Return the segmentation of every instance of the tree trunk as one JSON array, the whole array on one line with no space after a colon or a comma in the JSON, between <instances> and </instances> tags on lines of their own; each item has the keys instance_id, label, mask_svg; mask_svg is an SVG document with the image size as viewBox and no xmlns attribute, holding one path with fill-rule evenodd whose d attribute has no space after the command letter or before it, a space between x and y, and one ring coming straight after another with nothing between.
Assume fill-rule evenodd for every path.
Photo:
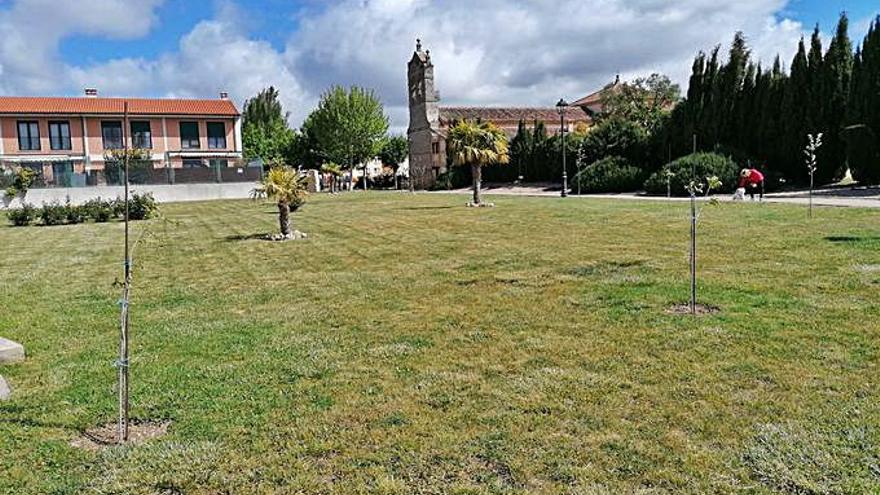
<instances>
[{"instance_id":1,"label":"tree trunk","mask_svg":"<svg viewBox=\"0 0 880 495\"><path fill-rule=\"evenodd\" d=\"M279 218L279 223L281 234L285 237L290 236L291 232L290 212L290 208L289 203L285 202L278 202Z\"/></svg>"},{"instance_id":2,"label":"tree trunk","mask_svg":"<svg viewBox=\"0 0 880 495\"><path fill-rule=\"evenodd\" d=\"M473 202L476 206L481 204L481 165L472 165L473 187Z\"/></svg>"},{"instance_id":3,"label":"tree trunk","mask_svg":"<svg viewBox=\"0 0 880 495\"><path fill-rule=\"evenodd\" d=\"M367 191L368 187L367 186L367 165L364 165L363 174L363 182L364 180L363 186L363 190L366 191Z\"/></svg>"}]
</instances>

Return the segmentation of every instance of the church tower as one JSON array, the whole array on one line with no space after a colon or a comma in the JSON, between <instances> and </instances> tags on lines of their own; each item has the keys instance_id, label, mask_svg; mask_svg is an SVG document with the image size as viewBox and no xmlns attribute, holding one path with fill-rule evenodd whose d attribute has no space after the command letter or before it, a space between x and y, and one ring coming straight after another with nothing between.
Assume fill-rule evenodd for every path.
<instances>
[{"instance_id":1,"label":"church tower","mask_svg":"<svg viewBox=\"0 0 880 495\"><path fill-rule=\"evenodd\" d=\"M445 141L439 131L439 95L434 86L434 67L431 61L430 52L422 49L421 41L417 39L416 50L408 64L409 120L408 130L410 178L414 188L423 189L431 187L440 173L446 170Z\"/></svg>"}]
</instances>

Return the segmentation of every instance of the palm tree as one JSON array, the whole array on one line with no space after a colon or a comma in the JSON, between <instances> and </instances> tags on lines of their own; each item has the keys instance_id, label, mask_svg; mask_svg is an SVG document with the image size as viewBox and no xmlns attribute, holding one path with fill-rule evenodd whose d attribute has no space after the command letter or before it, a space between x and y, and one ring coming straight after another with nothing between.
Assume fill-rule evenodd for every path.
<instances>
[{"instance_id":1,"label":"palm tree","mask_svg":"<svg viewBox=\"0 0 880 495\"><path fill-rule=\"evenodd\" d=\"M341 167L339 165L332 162L327 162L329 163L324 163L321 167L321 172L325 174L329 174L330 178L330 182L329 187L331 193L335 193L337 190L337 181L339 177L343 174Z\"/></svg>"},{"instance_id":2,"label":"palm tree","mask_svg":"<svg viewBox=\"0 0 880 495\"><path fill-rule=\"evenodd\" d=\"M291 228L290 213L299 209L304 203L308 192L306 178L290 167L282 166L273 166L264 177L261 182L252 192L254 199L266 197L277 202L280 229L282 237L286 239L291 238Z\"/></svg>"},{"instance_id":3,"label":"palm tree","mask_svg":"<svg viewBox=\"0 0 880 495\"><path fill-rule=\"evenodd\" d=\"M473 206L481 206L481 173L482 167L494 164L505 164L509 162L508 141L506 134L499 128L491 122L475 122L464 120L453 127L448 136L448 141L453 164L457 166L471 166L473 179Z\"/></svg>"}]
</instances>

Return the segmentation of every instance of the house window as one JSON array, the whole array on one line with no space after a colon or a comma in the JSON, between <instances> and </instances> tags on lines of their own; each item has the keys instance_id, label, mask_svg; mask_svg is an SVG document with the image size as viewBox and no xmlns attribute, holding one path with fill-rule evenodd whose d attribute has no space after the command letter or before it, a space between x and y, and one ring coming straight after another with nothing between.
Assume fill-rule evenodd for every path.
<instances>
[{"instance_id":1,"label":"house window","mask_svg":"<svg viewBox=\"0 0 880 495\"><path fill-rule=\"evenodd\" d=\"M115 149L123 149L123 140L122 123L119 121L102 121L101 124L103 144L104 149L110 150Z\"/></svg>"},{"instance_id":2,"label":"house window","mask_svg":"<svg viewBox=\"0 0 880 495\"><path fill-rule=\"evenodd\" d=\"M432 145L432 153L435 154L439 154L440 152L440 146L438 142L433 142Z\"/></svg>"},{"instance_id":3,"label":"house window","mask_svg":"<svg viewBox=\"0 0 880 495\"><path fill-rule=\"evenodd\" d=\"M209 149L226 149L226 135L225 124L222 122L208 122L207 125L208 145Z\"/></svg>"},{"instance_id":4,"label":"house window","mask_svg":"<svg viewBox=\"0 0 880 495\"><path fill-rule=\"evenodd\" d=\"M201 168L205 166L201 159L184 159L182 165L183 168Z\"/></svg>"},{"instance_id":5,"label":"house window","mask_svg":"<svg viewBox=\"0 0 880 495\"><path fill-rule=\"evenodd\" d=\"M146 121L133 121L130 123L132 140L132 145L134 148L145 149L152 149L151 130L150 122Z\"/></svg>"},{"instance_id":6,"label":"house window","mask_svg":"<svg viewBox=\"0 0 880 495\"><path fill-rule=\"evenodd\" d=\"M38 123L35 121L18 121L18 131L19 149L23 151L31 151L40 150L40 137Z\"/></svg>"},{"instance_id":7,"label":"house window","mask_svg":"<svg viewBox=\"0 0 880 495\"><path fill-rule=\"evenodd\" d=\"M180 129L181 145L182 149L196 149L200 148L199 131L197 122L180 122Z\"/></svg>"},{"instance_id":8,"label":"house window","mask_svg":"<svg viewBox=\"0 0 880 495\"><path fill-rule=\"evenodd\" d=\"M69 122L65 121L50 121L48 125L49 127L50 146L52 150L72 150L71 144L70 129Z\"/></svg>"}]
</instances>

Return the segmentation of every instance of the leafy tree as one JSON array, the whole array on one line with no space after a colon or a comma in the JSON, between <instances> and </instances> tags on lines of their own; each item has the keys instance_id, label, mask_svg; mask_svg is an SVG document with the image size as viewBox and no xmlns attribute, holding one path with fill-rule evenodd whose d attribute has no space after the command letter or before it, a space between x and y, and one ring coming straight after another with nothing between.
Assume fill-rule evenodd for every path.
<instances>
[{"instance_id":1,"label":"leafy tree","mask_svg":"<svg viewBox=\"0 0 880 495\"><path fill-rule=\"evenodd\" d=\"M303 132L314 146L314 153L327 161L335 162L350 169L362 164L364 168L364 176L366 179L366 162L374 158L382 151L383 141L389 126L388 118L385 114L381 103L372 90L355 87L347 89L337 86L324 93L318 106L307 118L302 126Z\"/></svg>"},{"instance_id":2,"label":"leafy tree","mask_svg":"<svg viewBox=\"0 0 880 495\"><path fill-rule=\"evenodd\" d=\"M655 73L647 77L638 78L630 82L621 84L617 91L608 91L603 98L603 113L599 119L615 119L633 122L650 134L658 129L662 116L667 113L680 99L680 87L664 75Z\"/></svg>"},{"instance_id":3,"label":"leafy tree","mask_svg":"<svg viewBox=\"0 0 880 495\"><path fill-rule=\"evenodd\" d=\"M603 120L590 132L586 136L581 143L578 158L582 163L591 164L606 157L615 156L621 157L638 166L645 166L647 140L646 131L637 122L616 117Z\"/></svg>"},{"instance_id":4,"label":"leafy tree","mask_svg":"<svg viewBox=\"0 0 880 495\"><path fill-rule=\"evenodd\" d=\"M408 158L408 139L403 136L390 136L384 142L381 150L379 154L379 158L384 165L393 169L394 173L394 185L396 190L398 185L397 178L399 166Z\"/></svg>"},{"instance_id":5,"label":"leafy tree","mask_svg":"<svg viewBox=\"0 0 880 495\"><path fill-rule=\"evenodd\" d=\"M279 98L279 91L270 86L245 102L242 114L242 142L245 160L261 159L266 163L278 163L290 161L293 147L296 141L296 133L288 127L287 120L289 114L285 112Z\"/></svg>"},{"instance_id":6,"label":"leafy tree","mask_svg":"<svg viewBox=\"0 0 880 495\"><path fill-rule=\"evenodd\" d=\"M279 98L280 92L271 86L264 89L253 97L245 101L242 114L242 124L243 128L254 126L268 127L272 127L279 123L285 124L290 113L285 112Z\"/></svg>"},{"instance_id":7,"label":"leafy tree","mask_svg":"<svg viewBox=\"0 0 880 495\"><path fill-rule=\"evenodd\" d=\"M298 141L298 135L282 121L276 121L267 125L254 125L244 126L242 132L242 141L244 152L244 156L246 160L262 159L266 163L288 163L293 154L292 150Z\"/></svg>"},{"instance_id":8,"label":"leafy tree","mask_svg":"<svg viewBox=\"0 0 880 495\"><path fill-rule=\"evenodd\" d=\"M276 202L279 214L279 220L280 232L283 239L288 239L292 238L290 214L296 211L303 205L308 194L306 178L290 167L275 165L268 171L259 185L252 191L252 195L255 199L265 197Z\"/></svg>"},{"instance_id":9,"label":"leafy tree","mask_svg":"<svg viewBox=\"0 0 880 495\"><path fill-rule=\"evenodd\" d=\"M495 164L505 164L509 162L508 145L507 135L493 123L485 122L474 122L465 120L460 122L449 131L448 140L449 151L453 164L457 166L470 166L473 180L473 206L482 206L481 191L481 172L483 167Z\"/></svg>"}]
</instances>

